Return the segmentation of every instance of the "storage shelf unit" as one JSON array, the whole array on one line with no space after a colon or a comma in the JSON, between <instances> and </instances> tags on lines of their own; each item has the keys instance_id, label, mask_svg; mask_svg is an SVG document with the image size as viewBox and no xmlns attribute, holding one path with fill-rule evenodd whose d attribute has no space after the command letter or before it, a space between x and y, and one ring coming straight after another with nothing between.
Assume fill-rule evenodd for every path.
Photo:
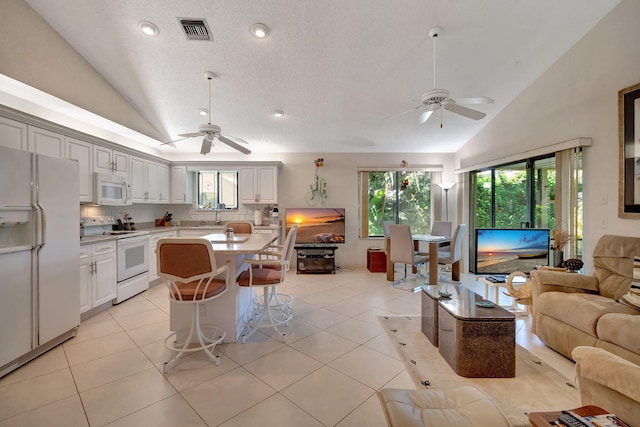
<instances>
[{"instance_id":1,"label":"storage shelf unit","mask_svg":"<svg viewBox=\"0 0 640 427\"><path fill-rule=\"evenodd\" d=\"M299 274L307 274L311 273L322 274L335 273L335 251L339 248L336 246L311 246L299 245L295 247L297 254L296 272Z\"/></svg>"}]
</instances>

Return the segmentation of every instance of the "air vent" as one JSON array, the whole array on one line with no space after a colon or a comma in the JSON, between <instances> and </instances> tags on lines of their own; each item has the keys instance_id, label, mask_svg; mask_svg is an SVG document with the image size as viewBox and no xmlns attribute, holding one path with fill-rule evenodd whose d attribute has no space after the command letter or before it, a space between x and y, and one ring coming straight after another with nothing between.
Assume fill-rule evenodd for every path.
<instances>
[{"instance_id":1,"label":"air vent","mask_svg":"<svg viewBox=\"0 0 640 427\"><path fill-rule=\"evenodd\" d=\"M206 20L202 19L192 19L178 18L178 19L188 40L198 40L213 41L213 36L212 38L211 32L206 22Z\"/></svg>"}]
</instances>

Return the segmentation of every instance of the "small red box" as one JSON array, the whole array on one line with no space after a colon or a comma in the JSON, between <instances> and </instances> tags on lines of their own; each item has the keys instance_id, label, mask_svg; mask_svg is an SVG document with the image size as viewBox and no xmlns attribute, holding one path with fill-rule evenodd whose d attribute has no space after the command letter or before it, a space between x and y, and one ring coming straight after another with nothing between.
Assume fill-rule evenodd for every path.
<instances>
[{"instance_id":1,"label":"small red box","mask_svg":"<svg viewBox=\"0 0 640 427\"><path fill-rule=\"evenodd\" d=\"M383 249L367 249L367 269L371 272L386 272L386 255Z\"/></svg>"}]
</instances>

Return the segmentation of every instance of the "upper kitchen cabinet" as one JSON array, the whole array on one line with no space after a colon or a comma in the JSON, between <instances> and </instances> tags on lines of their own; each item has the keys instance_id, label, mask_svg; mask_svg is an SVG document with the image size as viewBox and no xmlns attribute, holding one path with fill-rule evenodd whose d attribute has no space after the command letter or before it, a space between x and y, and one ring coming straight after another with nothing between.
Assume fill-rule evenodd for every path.
<instances>
[{"instance_id":1,"label":"upper kitchen cabinet","mask_svg":"<svg viewBox=\"0 0 640 427\"><path fill-rule=\"evenodd\" d=\"M124 153L97 145L95 145L93 150L94 154L94 171L96 172L120 175L122 176L129 177L130 173L129 166L130 156Z\"/></svg>"},{"instance_id":2,"label":"upper kitchen cabinet","mask_svg":"<svg viewBox=\"0 0 640 427\"><path fill-rule=\"evenodd\" d=\"M28 138L27 143L28 151L38 154L41 154L53 157L64 158L65 154L65 137L60 134L28 125Z\"/></svg>"},{"instance_id":3,"label":"upper kitchen cabinet","mask_svg":"<svg viewBox=\"0 0 640 427\"><path fill-rule=\"evenodd\" d=\"M77 161L79 166L79 178L80 200L82 202L93 202L93 144L83 141L67 137L65 139L66 146L65 153L66 151L65 158L72 160Z\"/></svg>"},{"instance_id":4,"label":"upper kitchen cabinet","mask_svg":"<svg viewBox=\"0 0 640 427\"><path fill-rule=\"evenodd\" d=\"M169 203L169 169L167 165L131 156L131 177L132 197L133 203Z\"/></svg>"},{"instance_id":5,"label":"upper kitchen cabinet","mask_svg":"<svg viewBox=\"0 0 640 427\"><path fill-rule=\"evenodd\" d=\"M258 167L242 167L239 169L240 189L240 204L273 204L277 203L277 182L278 170L277 166L260 166Z\"/></svg>"},{"instance_id":6,"label":"upper kitchen cabinet","mask_svg":"<svg viewBox=\"0 0 640 427\"><path fill-rule=\"evenodd\" d=\"M0 146L23 150L27 151L27 125L4 117L0 117Z\"/></svg>"},{"instance_id":7,"label":"upper kitchen cabinet","mask_svg":"<svg viewBox=\"0 0 640 427\"><path fill-rule=\"evenodd\" d=\"M191 204L193 199L192 194L192 179L191 174L187 172L187 166L172 166L170 171L171 183L171 203L178 204Z\"/></svg>"}]
</instances>

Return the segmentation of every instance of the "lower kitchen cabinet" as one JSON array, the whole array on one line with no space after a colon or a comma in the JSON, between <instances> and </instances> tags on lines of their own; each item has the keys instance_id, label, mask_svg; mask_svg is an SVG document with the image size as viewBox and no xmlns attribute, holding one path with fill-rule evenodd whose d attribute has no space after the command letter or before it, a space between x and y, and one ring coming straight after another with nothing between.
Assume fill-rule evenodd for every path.
<instances>
[{"instance_id":1,"label":"lower kitchen cabinet","mask_svg":"<svg viewBox=\"0 0 640 427\"><path fill-rule=\"evenodd\" d=\"M112 300L116 297L116 245L115 241L112 241L80 246L80 311L83 313L93 308Z\"/></svg>"},{"instance_id":2,"label":"lower kitchen cabinet","mask_svg":"<svg viewBox=\"0 0 640 427\"><path fill-rule=\"evenodd\" d=\"M160 239L168 237L177 237L177 231L175 230L166 232L154 233L150 235L149 244L149 283L159 278L157 271L157 260L156 251L157 243Z\"/></svg>"}]
</instances>

